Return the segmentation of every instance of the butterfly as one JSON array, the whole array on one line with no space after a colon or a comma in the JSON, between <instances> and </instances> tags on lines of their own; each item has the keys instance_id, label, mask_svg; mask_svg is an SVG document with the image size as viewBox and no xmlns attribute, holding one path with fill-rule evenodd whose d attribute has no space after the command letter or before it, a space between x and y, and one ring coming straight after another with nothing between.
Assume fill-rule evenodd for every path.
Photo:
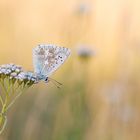
<instances>
[{"instance_id":1,"label":"butterfly","mask_svg":"<svg viewBox=\"0 0 140 140\"><path fill-rule=\"evenodd\" d=\"M37 47L33 49L33 61L34 71L37 78L37 81L43 81L47 82L51 81L58 87L59 87L56 83L60 85L62 84L58 82L57 81L49 77L51 75L63 64L70 54L70 49L50 44L46 45L42 44L43 45L38 45Z\"/></svg>"}]
</instances>

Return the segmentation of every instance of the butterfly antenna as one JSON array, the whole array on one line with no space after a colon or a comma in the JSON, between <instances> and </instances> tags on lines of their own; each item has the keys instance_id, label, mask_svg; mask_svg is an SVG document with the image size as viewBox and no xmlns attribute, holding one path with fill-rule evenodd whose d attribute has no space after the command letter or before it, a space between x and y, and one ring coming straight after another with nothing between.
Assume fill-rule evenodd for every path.
<instances>
[{"instance_id":1,"label":"butterfly antenna","mask_svg":"<svg viewBox=\"0 0 140 140\"><path fill-rule=\"evenodd\" d=\"M56 87L60 89L62 87L60 87L62 84L51 78L48 78L48 81L51 81Z\"/></svg>"},{"instance_id":2,"label":"butterfly antenna","mask_svg":"<svg viewBox=\"0 0 140 140\"><path fill-rule=\"evenodd\" d=\"M54 79L53 79L49 77L50 80L58 84L58 85L62 85L63 84L59 82Z\"/></svg>"},{"instance_id":3,"label":"butterfly antenna","mask_svg":"<svg viewBox=\"0 0 140 140\"><path fill-rule=\"evenodd\" d=\"M50 80L56 87L60 89L60 86L55 83L54 81Z\"/></svg>"}]
</instances>

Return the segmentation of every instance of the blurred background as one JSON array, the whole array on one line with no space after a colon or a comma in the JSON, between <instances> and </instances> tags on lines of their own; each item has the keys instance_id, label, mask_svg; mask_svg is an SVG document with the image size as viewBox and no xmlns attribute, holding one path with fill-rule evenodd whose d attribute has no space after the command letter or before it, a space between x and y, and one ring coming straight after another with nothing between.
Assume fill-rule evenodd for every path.
<instances>
[{"instance_id":1,"label":"blurred background","mask_svg":"<svg viewBox=\"0 0 140 140\"><path fill-rule=\"evenodd\" d=\"M25 70L33 71L32 56L32 49L37 45L43 43L48 44L54 44L66 47L71 48L72 53L66 63L51 77L63 83L63 87L59 90L51 83L48 84L40 83L32 87L23 95L16 102L8 113L8 123L4 132L0 137L0 140L139 140L140 138L140 80L140 60L140 0L58 0L14 0L10 1L6 0L0 0L0 64L3 64L12 62L23 66Z\"/></svg>"}]
</instances>

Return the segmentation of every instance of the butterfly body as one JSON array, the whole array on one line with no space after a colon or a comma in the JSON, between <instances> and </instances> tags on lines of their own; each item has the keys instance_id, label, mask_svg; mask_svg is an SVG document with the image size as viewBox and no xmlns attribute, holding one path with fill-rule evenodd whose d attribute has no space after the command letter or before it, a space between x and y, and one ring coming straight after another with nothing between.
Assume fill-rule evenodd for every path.
<instances>
[{"instance_id":1,"label":"butterfly body","mask_svg":"<svg viewBox=\"0 0 140 140\"><path fill-rule=\"evenodd\" d=\"M37 74L36 73L37 80L40 81L45 81L47 77L45 75Z\"/></svg>"},{"instance_id":2,"label":"butterfly body","mask_svg":"<svg viewBox=\"0 0 140 140\"><path fill-rule=\"evenodd\" d=\"M48 44L50 45L39 45L34 49L33 50L33 57L34 71L36 76L38 80L39 81L43 81L47 82L49 81L48 77L55 71L63 64L70 54L70 49L62 47L57 47L59 46Z\"/></svg>"}]
</instances>

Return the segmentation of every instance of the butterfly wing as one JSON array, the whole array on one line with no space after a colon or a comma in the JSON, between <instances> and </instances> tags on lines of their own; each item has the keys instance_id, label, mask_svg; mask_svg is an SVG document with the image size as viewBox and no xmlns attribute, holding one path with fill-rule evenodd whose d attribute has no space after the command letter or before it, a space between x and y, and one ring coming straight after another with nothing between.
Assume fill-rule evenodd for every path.
<instances>
[{"instance_id":1,"label":"butterfly wing","mask_svg":"<svg viewBox=\"0 0 140 140\"><path fill-rule=\"evenodd\" d=\"M55 71L63 64L70 54L70 49L62 47L60 47L53 45L39 45L34 49L33 50L33 59L34 69L35 73L39 75L43 75L47 77L49 76Z\"/></svg>"}]
</instances>

